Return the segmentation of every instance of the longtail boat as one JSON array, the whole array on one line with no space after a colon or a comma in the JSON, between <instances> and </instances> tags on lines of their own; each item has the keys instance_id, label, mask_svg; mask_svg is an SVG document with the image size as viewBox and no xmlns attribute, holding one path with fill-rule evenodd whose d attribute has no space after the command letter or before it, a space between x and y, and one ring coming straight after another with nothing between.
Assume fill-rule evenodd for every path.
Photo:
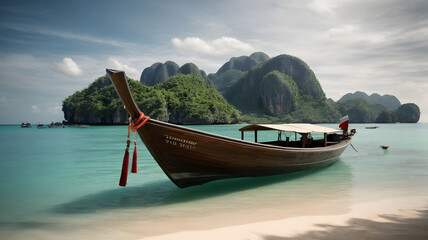
<instances>
[{"instance_id":1,"label":"longtail boat","mask_svg":"<svg viewBox=\"0 0 428 240\"><path fill-rule=\"evenodd\" d=\"M133 124L143 122L136 131L152 156L171 181L181 188L203 184L215 180L244 177L256 177L282 174L326 166L335 162L351 142L355 130L348 133L346 123L346 130L340 130L309 124L255 124L240 128L242 139L236 139L196 130L152 119L144 115L133 100L124 71L106 69L107 74L115 87L130 116L130 120ZM291 132L302 137L293 141L288 138L284 141L278 137L277 141L265 142L258 142L257 131L273 130L280 132ZM245 131L254 131L255 142L243 140ZM313 140L310 133L323 133L323 139ZM128 164L124 169L128 172Z\"/></svg>"}]
</instances>

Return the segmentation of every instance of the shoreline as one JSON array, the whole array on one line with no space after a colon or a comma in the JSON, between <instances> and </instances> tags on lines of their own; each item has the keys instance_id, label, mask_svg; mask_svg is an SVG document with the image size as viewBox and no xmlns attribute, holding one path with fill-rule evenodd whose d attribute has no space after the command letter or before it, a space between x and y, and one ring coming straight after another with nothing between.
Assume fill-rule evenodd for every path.
<instances>
[{"instance_id":1,"label":"shoreline","mask_svg":"<svg viewBox=\"0 0 428 240\"><path fill-rule=\"evenodd\" d=\"M194 239L259 240L312 239L343 239L347 238L352 239L404 239L426 239L428 235L428 197L421 198L392 198L362 203L358 203L353 205L348 213L336 215L302 216L287 218L279 220L266 221L240 225L223 227L209 230L203 230L185 231L168 234L139 238L142 240L163 240Z\"/></svg>"}]
</instances>

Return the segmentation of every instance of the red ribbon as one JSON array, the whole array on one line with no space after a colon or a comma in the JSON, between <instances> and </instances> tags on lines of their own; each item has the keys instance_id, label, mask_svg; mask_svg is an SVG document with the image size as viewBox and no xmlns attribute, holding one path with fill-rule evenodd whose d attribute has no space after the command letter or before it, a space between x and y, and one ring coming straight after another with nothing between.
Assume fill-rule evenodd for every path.
<instances>
[{"instance_id":1,"label":"red ribbon","mask_svg":"<svg viewBox=\"0 0 428 240\"><path fill-rule=\"evenodd\" d=\"M130 140L127 140L127 145L124 156L123 160L122 169L121 175L119 183L119 186L121 186L125 187L127 183L128 170L129 166L129 150Z\"/></svg>"},{"instance_id":2,"label":"red ribbon","mask_svg":"<svg viewBox=\"0 0 428 240\"><path fill-rule=\"evenodd\" d=\"M136 173L138 172L137 167L137 151L136 140L134 140L134 146L135 144L133 155L132 166L131 171L132 173Z\"/></svg>"},{"instance_id":3,"label":"red ribbon","mask_svg":"<svg viewBox=\"0 0 428 240\"><path fill-rule=\"evenodd\" d=\"M150 118L150 117L144 115L144 113L141 113L139 117L135 123L131 121L128 127L128 135L127 146L126 148L122 166L122 170L119 185L125 187L127 182L128 171L129 167L129 159L130 131L134 132L136 136L136 130L137 130L145 124ZM136 140L134 140L134 146L135 144L132 162L131 172L133 173L137 173L138 172L137 167L137 153Z\"/></svg>"}]
</instances>

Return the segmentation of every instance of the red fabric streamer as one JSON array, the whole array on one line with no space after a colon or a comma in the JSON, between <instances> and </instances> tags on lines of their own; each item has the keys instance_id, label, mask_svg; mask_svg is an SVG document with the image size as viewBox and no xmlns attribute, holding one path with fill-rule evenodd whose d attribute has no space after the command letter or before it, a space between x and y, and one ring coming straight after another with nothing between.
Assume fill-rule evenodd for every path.
<instances>
[{"instance_id":1,"label":"red fabric streamer","mask_svg":"<svg viewBox=\"0 0 428 240\"><path fill-rule=\"evenodd\" d=\"M137 167L137 151L136 140L134 140L134 146L135 144L133 155L132 166L131 171L132 173L136 173L138 172Z\"/></svg>"},{"instance_id":2,"label":"red fabric streamer","mask_svg":"<svg viewBox=\"0 0 428 240\"><path fill-rule=\"evenodd\" d=\"M144 113L141 113L138 119L135 123L133 123L130 117L130 123L128 127L128 136L127 145L123 161L122 170L119 185L125 187L127 182L128 171L129 165L129 150L130 142L132 141L129 140L131 131L134 132L137 137L136 130L137 130L145 124L150 118L150 117L144 115ZM133 173L137 173L138 172L137 167L137 156L136 139L134 142L135 145L132 162L131 172Z\"/></svg>"},{"instance_id":3,"label":"red fabric streamer","mask_svg":"<svg viewBox=\"0 0 428 240\"><path fill-rule=\"evenodd\" d=\"M119 186L125 187L127 182L128 171L129 167L129 150L130 140L127 140L127 145L124 156L123 161L122 170L120 179Z\"/></svg>"}]
</instances>

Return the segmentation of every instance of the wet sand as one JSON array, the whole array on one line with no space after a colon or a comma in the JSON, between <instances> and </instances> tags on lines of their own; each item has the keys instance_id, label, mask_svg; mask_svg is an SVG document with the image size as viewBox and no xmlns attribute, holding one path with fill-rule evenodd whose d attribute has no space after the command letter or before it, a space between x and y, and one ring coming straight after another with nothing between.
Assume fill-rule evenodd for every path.
<instances>
[{"instance_id":1,"label":"wet sand","mask_svg":"<svg viewBox=\"0 0 428 240\"><path fill-rule=\"evenodd\" d=\"M387 199L374 202L355 204L349 213L340 215L318 216L310 216L294 217L287 219L254 223L203 231L188 231L146 238L141 238L147 240L209 239L260 240L314 239L334 239L398 239L428 239L428 199L419 199L402 198L398 199Z\"/></svg>"},{"instance_id":2,"label":"wet sand","mask_svg":"<svg viewBox=\"0 0 428 240\"><path fill-rule=\"evenodd\" d=\"M240 212L220 212L216 214L200 214L194 217L182 217L138 220L130 217L143 214L139 211L126 216L114 214L107 218L79 214L68 220L62 218L52 219L48 222L24 221L5 223L0 224L0 239L41 239L45 240L56 239L79 239L86 240L103 239L180 240L198 239L211 240L268 240L307 239L338 239L428 239L428 196L412 197L403 198L387 198L383 200L354 202L346 207L339 202L332 202L328 204L306 205L287 205L287 209L293 207L295 211L282 211L278 208L261 208ZM159 206L164 211L169 212L169 206Z\"/></svg>"}]
</instances>

